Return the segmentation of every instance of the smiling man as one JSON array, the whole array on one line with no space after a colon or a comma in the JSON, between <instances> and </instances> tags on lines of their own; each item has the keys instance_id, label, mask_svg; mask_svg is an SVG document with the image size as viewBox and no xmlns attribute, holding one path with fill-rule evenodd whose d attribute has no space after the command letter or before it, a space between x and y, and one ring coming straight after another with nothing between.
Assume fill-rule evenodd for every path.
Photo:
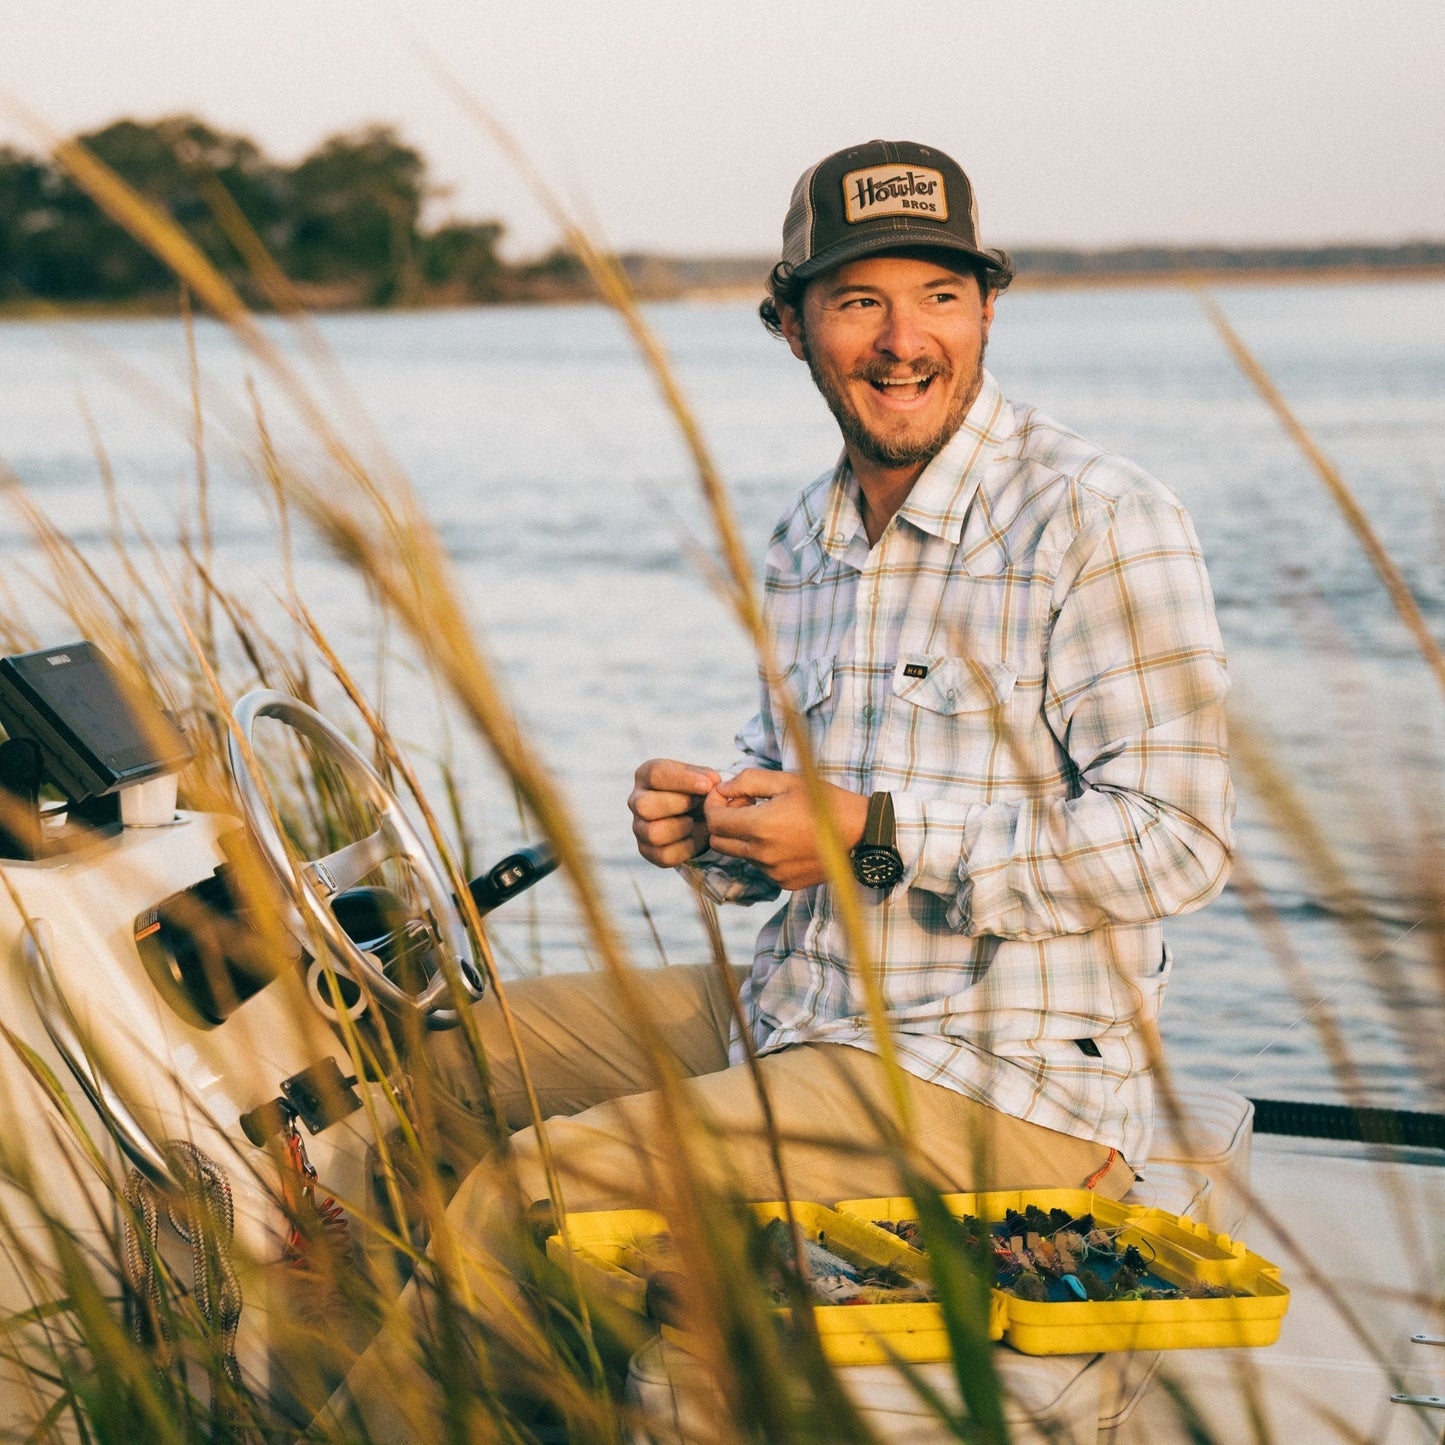
<instances>
[{"instance_id":1,"label":"smiling man","mask_svg":"<svg viewBox=\"0 0 1445 1445\"><path fill-rule=\"evenodd\" d=\"M826 157L796 184L762 319L808 366L843 435L842 457L792 505L772 537L765 574L778 689L763 688L761 711L738 737L743 756L729 773L656 758L639 768L630 803L640 852L656 865L692 868L720 901L792 895L762 931L742 998L761 1066L801 1070L800 1050L847 1083L809 1097L844 1137L866 1137L878 1046L800 772L799 740L782 725L786 709L797 716L860 885L867 948L876 965L894 1051L908 1076L912 1117L930 1167L954 1189L1087 1185L1117 1196L1147 1155L1152 1119L1149 1037L1170 967L1160 920L1205 904L1224 884L1230 856L1232 804L1225 745L1226 670L1199 543L1179 501L1144 472L1005 397L982 363L997 300L1013 275L1006 256L980 247L972 186L950 157L914 143L875 141Z\"/></svg>"}]
</instances>

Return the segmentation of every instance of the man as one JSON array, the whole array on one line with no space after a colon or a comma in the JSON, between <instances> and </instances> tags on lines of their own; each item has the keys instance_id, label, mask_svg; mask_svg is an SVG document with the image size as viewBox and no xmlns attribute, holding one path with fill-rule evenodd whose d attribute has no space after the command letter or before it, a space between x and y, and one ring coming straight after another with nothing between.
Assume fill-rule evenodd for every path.
<instances>
[{"instance_id":1,"label":"man","mask_svg":"<svg viewBox=\"0 0 1445 1445\"><path fill-rule=\"evenodd\" d=\"M474 1011L518 1189L485 1164L468 1178L448 1212L455 1234L504 1267L476 1266L472 1285L494 1335L519 1342L526 1316L506 1284L513 1203L559 1192L569 1211L667 1204L684 1145L693 1171L742 1198L832 1201L899 1192L905 1164L942 1189L1086 1186L1118 1198L1147 1154L1151 1112L1147 1037L1169 969L1159 920L1205 903L1224 885L1232 808L1224 741L1225 668L1198 542L1177 500L1142 472L1004 398L982 362L1008 260L979 247L971 185L952 159L919 145L876 141L826 158L796 186L763 320L807 363L843 434L843 456L784 515L767 554L767 601L781 686L740 734L742 766L728 774L667 759L642 764L630 802L640 852L659 867L684 867L721 900L791 896L762 930L737 1013L726 970L676 967L633 974L628 997L604 974L537 978L507 987L507 1005L546 1131L550 1175L502 1007L489 996ZM804 745L815 760L836 831L850 851L862 911L861 944L878 982L887 1037L902 1073L887 1066L865 997L865 965L847 930L801 770ZM351 1377L351 1401L372 1423L388 1418L405 1365L383 1339ZM434 1041L437 1070L456 1097L482 1103L461 1031ZM665 1040L683 1084L684 1115L658 1091L656 1047L637 1026L643 1014Z\"/></svg>"},{"instance_id":2,"label":"man","mask_svg":"<svg viewBox=\"0 0 1445 1445\"><path fill-rule=\"evenodd\" d=\"M767 561L767 601L787 703L797 710L863 888L868 950L879 971L891 1034L921 1125L955 1141L943 1171L954 1188L1082 1185L1123 1193L1147 1153L1152 1105L1144 1028L1154 1019L1169 967L1158 921L1208 902L1227 876L1232 808L1222 717L1227 678L1198 541L1178 501L1145 474L1004 397L982 364L998 293L1011 278L1005 258L979 248L972 187L951 158L917 145L875 141L825 158L797 183L764 319L808 365L844 436L839 464L800 496L774 533ZM765 687L761 712L739 736L746 766L731 777L661 759L642 765L631 801L640 851L656 865L697 868L720 898L791 890L791 899L763 930L744 995L756 1047L763 1052L821 1043L875 1053L856 965L820 855L818 830L776 702ZM978 1140L987 1142L988 1181L976 1178Z\"/></svg>"}]
</instances>

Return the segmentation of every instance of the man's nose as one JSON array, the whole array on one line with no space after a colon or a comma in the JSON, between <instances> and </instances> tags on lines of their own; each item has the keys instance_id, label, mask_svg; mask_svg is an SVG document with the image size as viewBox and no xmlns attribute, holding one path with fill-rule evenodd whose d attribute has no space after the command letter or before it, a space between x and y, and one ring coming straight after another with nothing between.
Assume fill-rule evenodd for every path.
<instances>
[{"instance_id":1,"label":"man's nose","mask_svg":"<svg viewBox=\"0 0 1445 1445\"><path fill-rule=\"evenodd\" d=\"M895 305L888 308L882 325L875 339L875 348L884 354L905 360L912 359L922 354L926 346L926 337L913 308Z\"/></svg>"}]
</instances>

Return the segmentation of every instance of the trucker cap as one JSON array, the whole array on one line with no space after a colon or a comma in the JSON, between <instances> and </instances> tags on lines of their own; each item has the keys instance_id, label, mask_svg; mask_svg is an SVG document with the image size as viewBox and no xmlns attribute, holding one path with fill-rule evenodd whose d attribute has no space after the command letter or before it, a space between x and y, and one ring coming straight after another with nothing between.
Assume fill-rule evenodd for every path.
<instances>
[{"instance_id":1,"label":"trucker cap","mask_svg":"<svg viewBox=\"0 0 1445 1445\"><path fill-rule=\"evenodd\" d=\"M956 162L941 152L912 142L875 140L831 154L807 170L796 183L783 227L783 260L801 281L858 257L903 247L920 246L958 251L991 263L995 259L980 249L977 233L977 204L970 181Z\"/></svg>"}]
</instances>

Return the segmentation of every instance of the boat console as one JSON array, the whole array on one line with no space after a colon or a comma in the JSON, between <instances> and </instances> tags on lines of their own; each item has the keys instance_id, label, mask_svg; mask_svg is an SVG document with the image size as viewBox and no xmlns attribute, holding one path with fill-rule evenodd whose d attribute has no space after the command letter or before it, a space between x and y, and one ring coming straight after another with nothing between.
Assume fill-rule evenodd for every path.
<instances>
[{"instance_id":1,"label":"boat console","mask_svg":"<svg viewBox=\"0 0 1445 1445\"><path fill-rule=\"evenodd\" d=\"M295 1239L277 1160L290 1150L337 1201L370 1199L367 1153L386 1104L382 1067L357 1069L343 1033L449 1027L484 986L477 948L446 874L389 789L340 731L297 700L263 691L239 703L230 749L243 818L176 809L176 780L192 751L176 722L87 641L0 660L0 1006L0 1096L9 1124L0 1143L0 1210L13 1246L0 1254L0 1316L69 1296L66 1257L70 1243L116 1269L122 1193L144 1187L180 1196L196 1183L196 1159L225 1183L235 1213L231 1251L244 1300L234 1352L242 1376L264 1393L277 1394L277 1344L294 1304L287 1254ZM257 762L260 717L294 728L359 797L373 830L319 858L296 860ZM0 1361L0 1436L31 1428L47 1407L35 1392L52 1367L63 1314L27 1347L21 1342ZM469 886L470 904L484 913L547 875L555 864L544 847L512 853ZM175 1252L177 1276L189 1279L189 1247L163 1229L156 1248Z\"/></svg>"}]
</instances>

